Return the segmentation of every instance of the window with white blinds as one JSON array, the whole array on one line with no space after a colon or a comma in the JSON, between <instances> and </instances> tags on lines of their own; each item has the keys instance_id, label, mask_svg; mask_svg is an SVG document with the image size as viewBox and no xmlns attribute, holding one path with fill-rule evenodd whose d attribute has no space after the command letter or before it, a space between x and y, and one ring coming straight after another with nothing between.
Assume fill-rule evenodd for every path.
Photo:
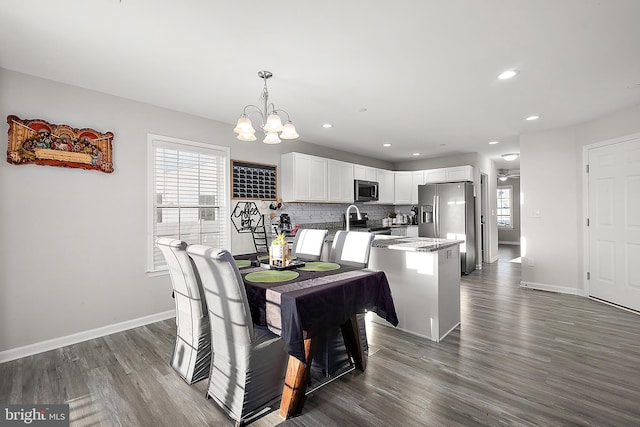
<instances>
[{"instance_id":1,"label":"window with white blinds","mask_svg":"<svg viewBox=\"0 0 640 427\"><path fill-rule=\"evenodd\" d=\"M498 227L505 229L513 229L512 216L512 205L513 201L512 196L513 191L512 186L499 186L497 189L497 217Z\"/></svg>"},{"instance_id":2,"label":"window with white blinds","mask_svg":"<svg viewBox=\"0 0 640 427\"><path fill-rule=\"evenodd\" d=\"M228 178L229 148L149 134L149 159L150 181L149 189L150 211L150 252L148 269L152 272L166 269L166 264L163 256L154 243L157 238L170 237L183 240L190 244L200 244L230 250L229 209Z\"/></svg>"}]
</instances>

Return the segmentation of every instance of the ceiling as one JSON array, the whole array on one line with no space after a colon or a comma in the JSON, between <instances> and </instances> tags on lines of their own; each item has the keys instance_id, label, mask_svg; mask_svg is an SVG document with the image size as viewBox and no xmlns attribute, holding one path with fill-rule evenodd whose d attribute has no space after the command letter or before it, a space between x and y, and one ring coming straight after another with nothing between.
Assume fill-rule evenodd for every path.
<instances>
[{"instance_id":1,"label":"ceiling","mask_svg":"<svg viewBox=\"0 0 640 427\"><path fill-rule=\"evenodd\" d=\"M301 140L392 162L475 152L491 155L498 168L518 168L518 162L510 164L500 160L500 154L519 151L520 134L572 125L640 104L640 0L547 0L525 1L503 0L406 0L395 2L372 0L306 2L297 0L263 1L155 0L2 0L0 7L0 67L230 123L229 133L245 105L257 103L263 85L256 72L265 69L275 74L269 81L270 101L290 114ZM518 69L520 74L511 80L499 81L496 75L507 69ZM523 120L533 113L542 117L536 121ZM325 122L335 125L330 130L320 127Z\"/></svg>"}]
</instances>

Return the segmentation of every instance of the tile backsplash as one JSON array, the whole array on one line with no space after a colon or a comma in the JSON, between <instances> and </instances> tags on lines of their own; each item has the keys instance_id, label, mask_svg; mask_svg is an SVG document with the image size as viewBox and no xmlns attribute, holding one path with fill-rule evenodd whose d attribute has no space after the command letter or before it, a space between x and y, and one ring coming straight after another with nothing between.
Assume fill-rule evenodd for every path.
<instances>
[{"instance_id":1,"label":"tile backsplash","mask_svg":"<svg viewBox=\"0 0 640 427\"><path fill-rule=\"evenodd\" d=\"M292 224L300 224L304 229L304 225L311 226L328 223L333 224L328 228L335 227L342 227L343 223L343 219L349 204L307 203L284 203L280 209L274 211L268 209L264 211L266 220L271 212L275 213L276 217L272 220L276 224L280 214L285 213L289 214ZM378 204L363 204L359 203L357 206L361 213L367 213L370 224L378 224L392 212L401 213L410 213L410 206L376 205Z\"/></svg>"}]
</instances>

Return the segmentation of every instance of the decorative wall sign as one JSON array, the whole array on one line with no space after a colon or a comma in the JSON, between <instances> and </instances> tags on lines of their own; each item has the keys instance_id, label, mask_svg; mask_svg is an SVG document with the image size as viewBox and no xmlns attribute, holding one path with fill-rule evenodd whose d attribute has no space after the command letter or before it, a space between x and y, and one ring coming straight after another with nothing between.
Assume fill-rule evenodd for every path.
<instances>
[{"instance_id":1,"label":"decorative wall sign","mask_svg":"<svg viewBox=\"0 0 640 427\"><path fill-rule=\"evenodd\" d=\"M246 199L277 200L277 166L271 165L232 160L232 173L232 199Z\"/></svg>"},{"instance_id":2,"label":"decorative wall sign","mask_svg":"<svg viewBox=\"0 0 640 427\"><path fill-rule=\"evenodd\" d=\"M235 228L238 233L252 232L257 227L264 227L264 215L261 214L255 202L238 202L231 215L232 222Z\"/></svg>"},{"instance_id":3,"label":"decorative wall sign","mask_svg":"<svg viewBox=\"0 0 640 427\"><path fill-rule=\"evenodd\" d=\"M101 133L95 130L86 128L78 129L65 125L55 125L39 119L29 120L23 120L14 115L9 115L6 120L9 125L7 156L7 162L18 165L32 163L46 165L99 170L108 173L113 172L112 148L112 140L115 135L111 132Z\"/></svg>"}]
</instances>

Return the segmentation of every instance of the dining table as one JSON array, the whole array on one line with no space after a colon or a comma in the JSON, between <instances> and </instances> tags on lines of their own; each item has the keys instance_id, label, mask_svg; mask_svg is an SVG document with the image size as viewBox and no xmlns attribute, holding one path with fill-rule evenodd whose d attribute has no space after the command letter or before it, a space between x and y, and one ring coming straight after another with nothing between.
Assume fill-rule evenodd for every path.
<instances>
[{"instance_id":1,"label":"dining table","mask_svg":"<svg viewBox=\"0 0 640 427\"><path fill-rule=\"evenodd\" d=\"M278 270L255 266L243 260L237 262L245 287L253 322L267 328L284 339L289 357L279 414L285 419L300 414L302 410L317 338L331 330L341 328L347 352L353 361L355 368L364 371L366 367L366 358L355 315L372 311L395 327L398 321L388 281L384 272L334 263L318 262L307 262L297 268Z\"/></svg>"}]
</instances>

